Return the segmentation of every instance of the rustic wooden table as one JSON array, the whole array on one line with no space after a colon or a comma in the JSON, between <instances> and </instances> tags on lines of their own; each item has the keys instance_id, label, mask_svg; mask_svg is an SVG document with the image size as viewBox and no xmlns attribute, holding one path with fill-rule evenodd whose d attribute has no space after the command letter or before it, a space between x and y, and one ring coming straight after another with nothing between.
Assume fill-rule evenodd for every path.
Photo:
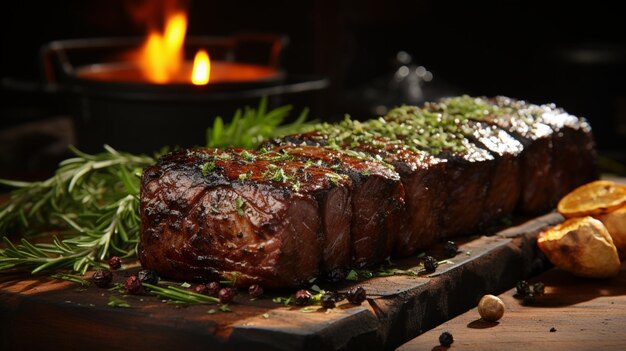
<instances>
[{"instance_id":1,"label":"rustic wooden table","mask_svg":"<svg viewBox=\"0 0 626 351\"><path fill-rule=\"evenodd\" d=\"M448 349L439 345L439 337L444 330L450 332L455 338L450 350L626 350L626 262L623 262L621 271L618 277L607 280L599 280L578 278L558 269L554 268L528 281L532 283L543 282L546 287L545 294L538 297L533 305L524 305L515 296L515 289L509 290L499 295L506 307L504 316L499 322L489 323L481 320L476 307L461 315L432 329L399 347L397 351L436 350Z\"/></svg>"},{"instance_id":2,"label":"rustic wooden table","mask_svg":"<svg viewBox=\"0 0 626 351\"><path fill-rule=\"evenodd\" d=\"M415 276L401 275L371 278L358 282L346 282L331 287L343 291L354 285L363 285L369 298L359 306L344 302L330 313L321 307L305 314L299 306L285 306L273 302L272 297L290 295L294 290L268 292L263 298L251 301L245 292L237 296L228 313L220 312L215 305L195 305L184 307L169 305L150 295L123 296L115 292L93 286L82 287L76 283L45 277L0 274L0 350L73 349L135 350L140 349L177 350L204 350L208 348L222 350L392 350L422 333L466 311L475 305L476 299L486 292L501 292L514 285L517 280L545 270L545 262L535 244L537 230L563 219L559 214L551 213L490 234L458 240L460 251L434 273ZM116 271L114 281L121 282L125 276L139 269L137 263L126 262L123 271ZM130 304L132 308L115 308L107 305L111 294L120 297ZM395 261L398 268L416 267L421 261L420 257ZM444 260L442 245L436 245L427 253Z\"/></svg>"},{"instance_id":3,"label":"rustic wooden table","mask_svg":"<svg viewBox=\"0 0 626 351\"><path fill-rule=\"evenodd\" d=\"M115 308L107 305L114 292L45 277L0 274L0 350L133 350L144 349L167 350L374 350L405 350L438 349L438 337L443 329L451 331L455 338L454 349L488 350L529 349L626 349L626 274L626 266L618 278L608 281L587 280L574 278L551 267L536 245L537 232L564 219L555 212L532 219L514 219L512 225L483 232L476 236L457 240L460 246L458 254L432 274L380 277L334 285L332 289L345 290L357 283L367 289L368 299L359 306L344 303L330 313L321 308L304 314L298 306L285 306L272 302L272 297L289 295L294 291L271 291L260 299L251 301L245 293L237 296L230 312L206 313L216 306L196 305L184 307L168 305L153 296L123 296L132 308ZM497 325L479 322L475 306L485 293L500 294L507 307L504 318ZM546 294L533 306L521 306L510 289L517 281L529 277L546 283ZM115 272L118 283L127 275L139 269L137 263L127 262L123 270ZM418 256L396 261L397 269L414 267L422 261ZM440 259L444 258L441 242L426 253Z\"/></svg>"}]
</instances>

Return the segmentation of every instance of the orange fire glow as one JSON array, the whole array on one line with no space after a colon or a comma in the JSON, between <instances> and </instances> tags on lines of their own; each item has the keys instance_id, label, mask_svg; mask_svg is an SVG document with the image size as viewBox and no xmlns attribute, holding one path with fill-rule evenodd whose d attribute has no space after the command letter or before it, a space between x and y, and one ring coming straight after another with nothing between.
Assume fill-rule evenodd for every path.
<instances>
[{"instance_id":1,"label":"orange fire glow","mask_svg":"<svg viewBox=\"0 0 626 351\"><path fill-rule=\"evenodd\" d=\"M204 85L208 83L210 78L210 72L211 68L210 59L207 51L203 50L199 50L196 54L194 61L192 75L191 79L193 84L198 85Z\"/></svg>"},{"instance_id":2,"label":"orange fire glow","mask_svg":"<svg viewBox=\"0 0 626 351\"><path fill-rule=\"evenodd\" d=\"M144 76L148 81L159 84L163 84L179 80L177 77L180 77L185 65L184 48L184 43L187 27L187 17L186 13L178 11L179 12L167 13L164 30L162 33L156 29L152 29L149 33L143 45L140 49L135 58L135 62L140 68ZM201 49L196 55L196 59L194 63L193 74L189 79L193 84L200 85L207 84L209 80L210 66L208 55L204 50L204 56L200 54ZM203 65L200 67L196 68L196 65Z\"/></svg>"}]
</instances>

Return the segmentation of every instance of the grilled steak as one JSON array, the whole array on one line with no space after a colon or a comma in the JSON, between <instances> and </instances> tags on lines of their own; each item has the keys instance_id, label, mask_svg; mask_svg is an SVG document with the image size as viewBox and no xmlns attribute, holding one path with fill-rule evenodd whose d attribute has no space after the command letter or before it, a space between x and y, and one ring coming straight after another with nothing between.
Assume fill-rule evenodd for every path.
<instances>
[{"instance_id":1,"label":"grilled steak","mask_svg":"<svg viewBox=\"0 0 626 351\"><path fill-rule=\"evenodd\" d=\"M288 156L277 153L258 154L244 150L198 150L180 150L163 158L154 166L145 169L142 177L141 200L142 230L139 255L142 266L157 271L161 276L184 280L212 279L220 276L234 281L239 285L262 283L268 287L293 286L300 284L317 275L321 264L329 269L349 265L349 232L351 213L349 187L350 179L326 168L289 160ZM322 262L322 253L335 246L344 248Z\"/></svg>"},{"instance_id":2,"label":"grilled steak","mask_svg":"<svg viewBox=\"0 0 626 351\"><path fill-rule=\"evenodd\" d=\"M597 178L595 145L588 122L549 105L540 106L503 97L481 98L460 96L418 106L402 106L377 119L362 121L349 119L333 124L318 124L313 132L288 136L268 142L259 150L228 149L224 150L190 149L171 153L143 172L141 194L142 231L139 249L140 263L165 277L188 280L225 278L242 287L256 282L268 287L298 286L321 274L334 280L342 278L349 268L374 266L387 258L407 256L427 248L437 240L474 233L482 227L491 225L511 214L537 214L551 209L561 196L574 187Z\"/></svg>"}]
</instances>

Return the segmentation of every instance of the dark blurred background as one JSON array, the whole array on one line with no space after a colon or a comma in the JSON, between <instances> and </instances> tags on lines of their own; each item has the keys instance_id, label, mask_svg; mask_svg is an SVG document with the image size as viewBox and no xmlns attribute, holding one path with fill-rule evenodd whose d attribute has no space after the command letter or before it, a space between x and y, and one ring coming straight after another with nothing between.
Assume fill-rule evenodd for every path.
<instances>
[{"instance_id":1,"label":"dark blurred background","mask_svg":"<svg viewBox=\"0 0 626 351\"><path fill-rule=\"evenodd\" d=\"M283 61L288 74L326 76L331 85L309 98L299 100L295 110L311 107L311 118L333 121L347 113L356 118L371 118L400 103L417 103L452 94L506 95L536 103L552 102L571 113L586 117L592 125L603 160L602 164L608 171L622 172L626 157L626 23L619 2L529 1L478 2L361 0L357 1L247 1L190 1L188 35L229 35L239 32L281 33L291 38ZM65 146L76 141L66 102L42 88L39 52L40 46L53 40L145 35L145 28L137 24L127 12L128 4L135 5L140 1L109 0L105 1L43 1L23 0L2 4L0 75L3 79L0 124L0 177L34 179L49 175L59 160L67 156Z\"/></svg>"}]
</instances>

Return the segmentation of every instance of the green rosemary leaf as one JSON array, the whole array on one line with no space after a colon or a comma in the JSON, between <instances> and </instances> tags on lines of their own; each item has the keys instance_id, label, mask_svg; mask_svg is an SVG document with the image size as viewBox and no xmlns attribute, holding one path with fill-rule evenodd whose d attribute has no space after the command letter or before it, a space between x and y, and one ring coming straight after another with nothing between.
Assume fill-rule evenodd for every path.
<instances>
[{"instance_id":1,"label":"green rosemary leaf","mask_svg":"<svg viewBox=\"0 0 626 351\"><path fill-rule=\"evenodd\" d=\"M191 291L179 288L172 286L163 287L146 283L143 283L144 288L149 292L157 296L177 302L182 303L212 303L216 304L220 300L214 297L196 293Z\"/></svg>"},{"instance_id":2,"label":"green rosemary leaf","mask_svg":"<svg viewBox=\"0 0 626 351\"><path fill-rule=\"evenodd\" d=\"M88 286L92 283L90 281L74 275L61 273L57 273L50 276L52 278L61 280L65 280L80 284L80 285L84 286Z\"/></svg>"},{"instance_id":3,"label":"green rosemary leaf","mask_svg":"<svg viewBox=\"0 0 626 351\"><path fill-rule=\"evenodd\" d=\"M120 308L129 308L132 306L126 302L126 301L117 297L113 295L110 295L109 298L108 306Z\"/></svg>"}]
</instances>

